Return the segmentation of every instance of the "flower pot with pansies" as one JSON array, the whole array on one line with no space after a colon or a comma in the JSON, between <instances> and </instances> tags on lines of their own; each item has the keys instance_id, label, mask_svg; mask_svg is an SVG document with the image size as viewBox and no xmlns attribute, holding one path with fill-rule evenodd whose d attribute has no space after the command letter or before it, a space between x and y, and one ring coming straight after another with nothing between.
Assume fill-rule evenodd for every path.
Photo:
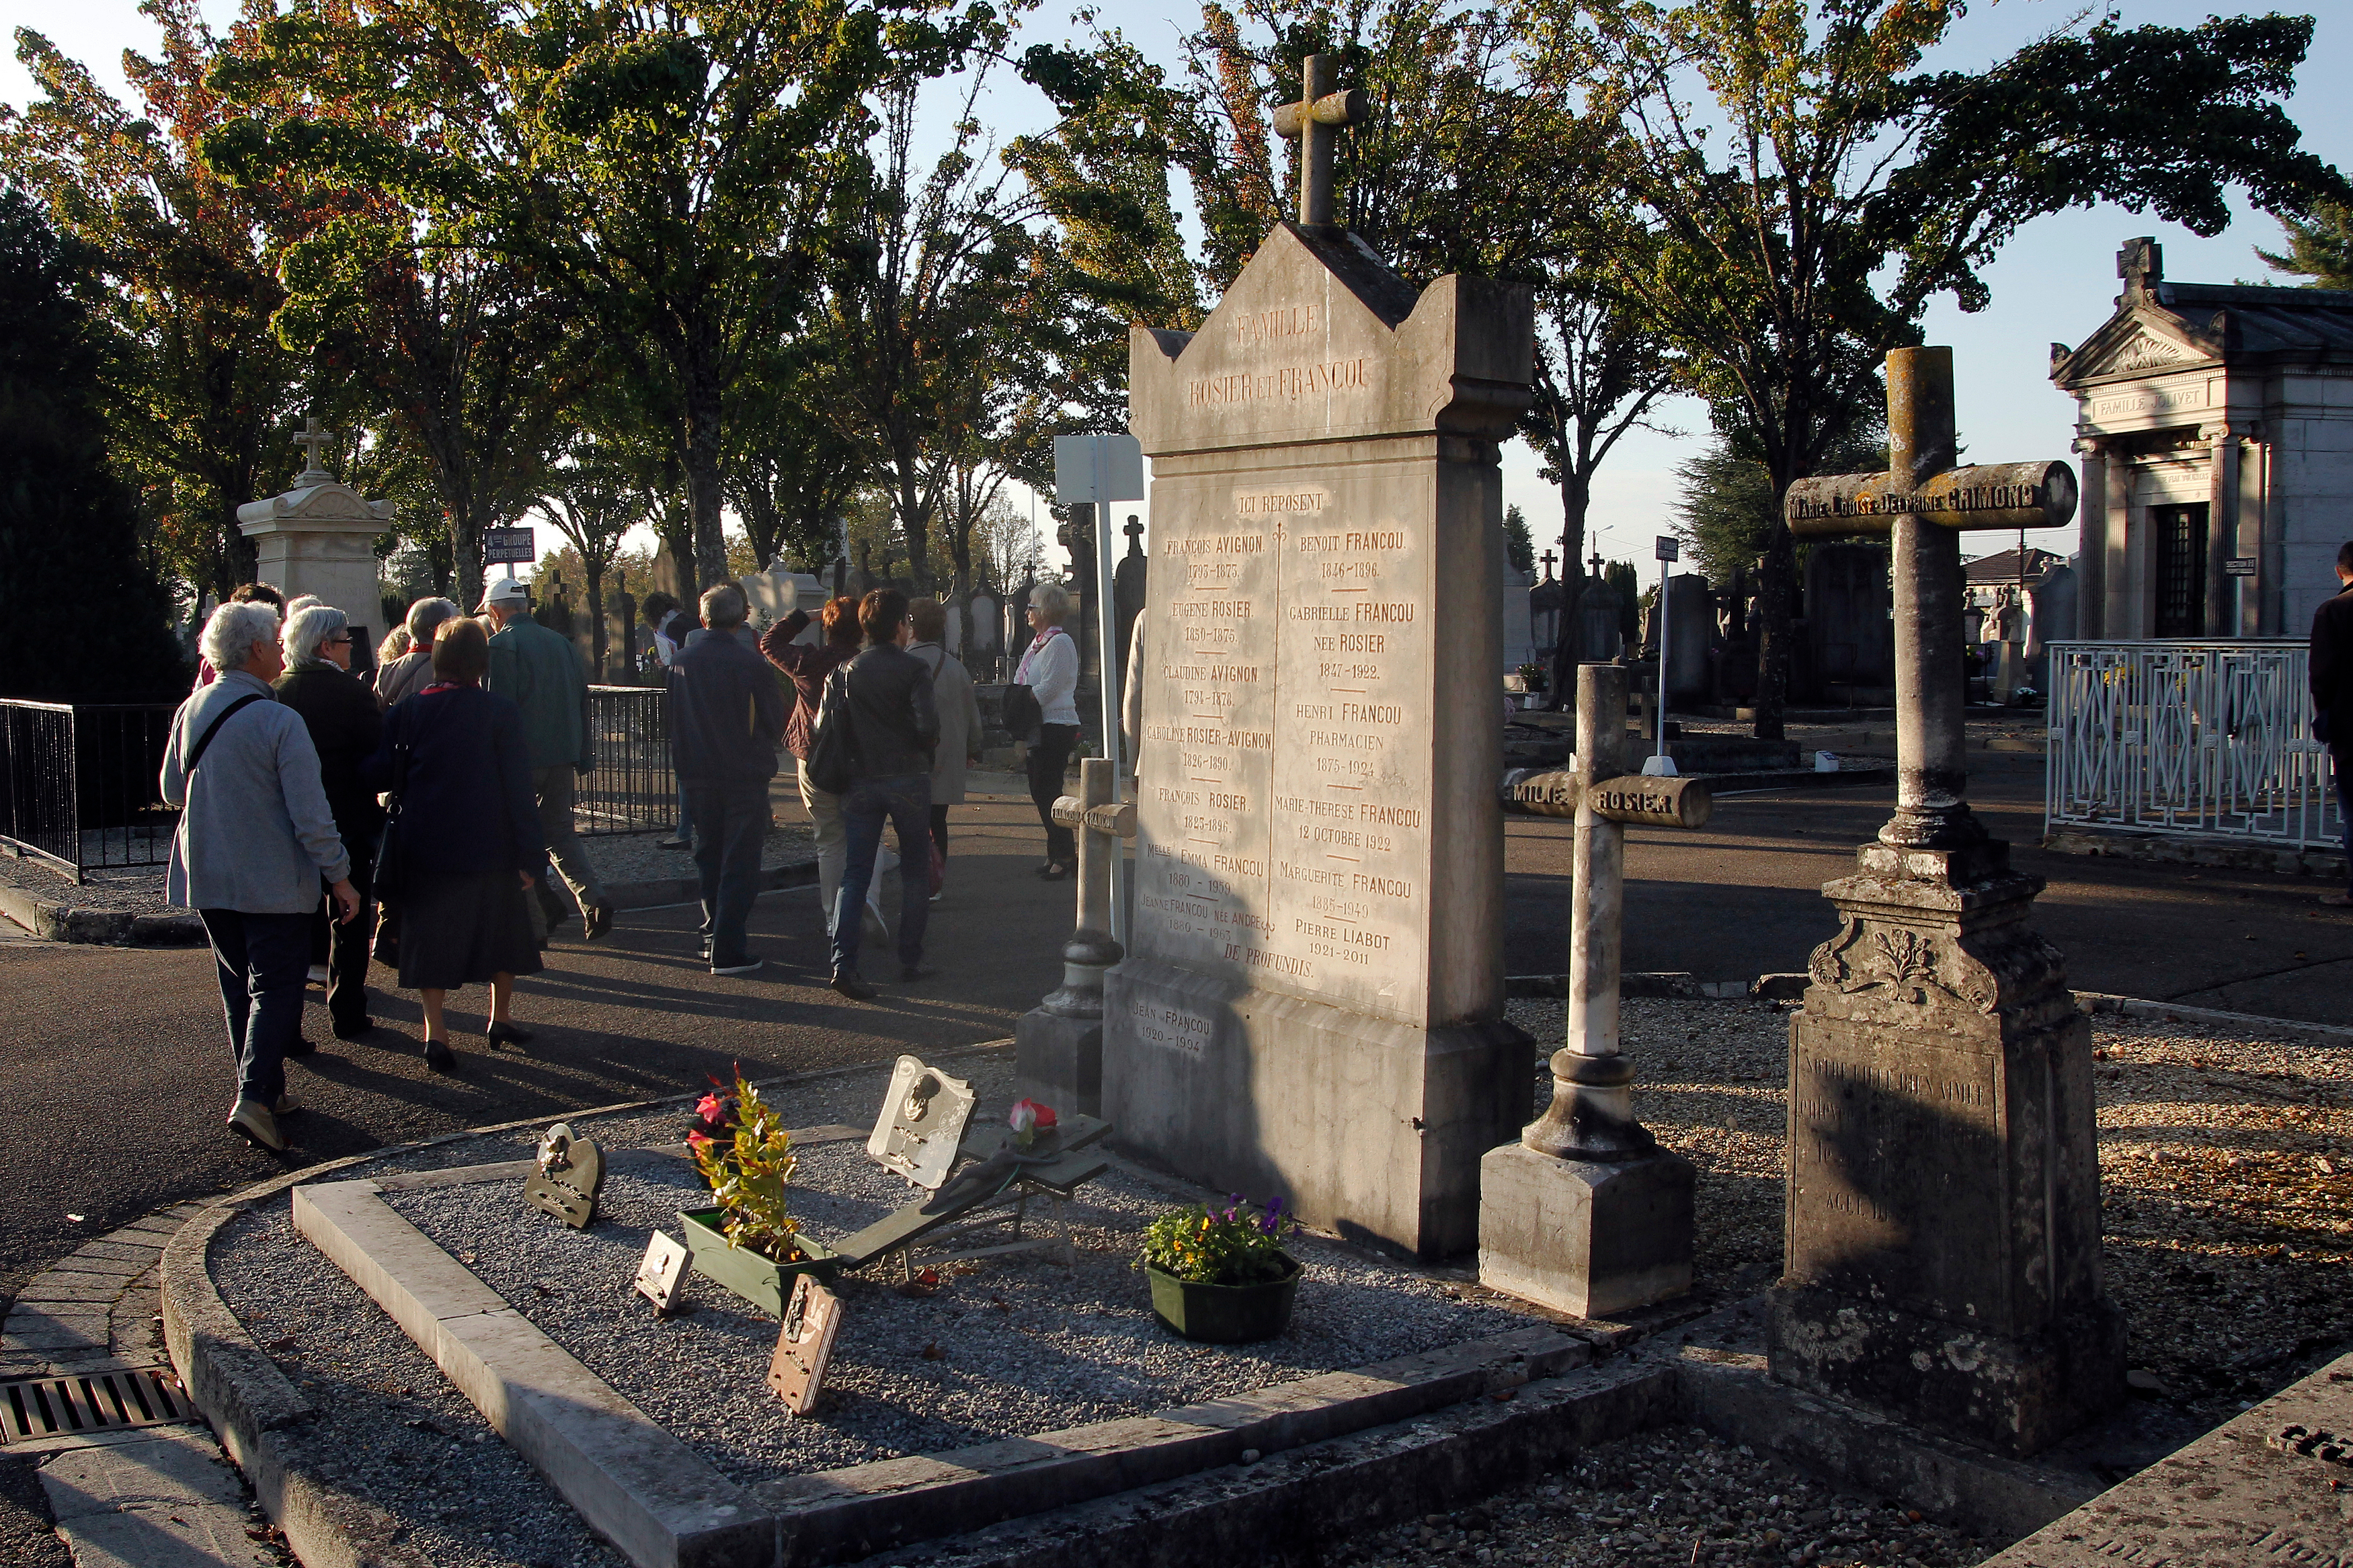
<instances>
[{"instance_id":1,"label":"flower pot with pansies","mask_svg":"<svg viewBox=\"0 0 2353 1568\"><path fill-rule=\"evenodd\" d=\"M1149 1279L1155 1319L1172 1332L1198 1342L1228 1344L1264 1340L1282 1333L1293 1313L1302 1267L1280 1244L1293 1226L1279 1197L1256 1209L1237 1194L1226 1208L1214 1210L1199 1203L1161 1216L1147 1227L1138 1262Z\"/></svg>"}]
</instances>

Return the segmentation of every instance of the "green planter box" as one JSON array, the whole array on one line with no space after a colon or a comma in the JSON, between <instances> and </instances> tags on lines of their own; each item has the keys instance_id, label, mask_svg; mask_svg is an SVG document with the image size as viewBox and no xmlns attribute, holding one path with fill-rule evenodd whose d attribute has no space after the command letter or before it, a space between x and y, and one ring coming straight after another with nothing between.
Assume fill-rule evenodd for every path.
<instances>
[{"instance_id":1,"label":"green planter box","mask_svg":"<svg viewBox=\"0 0 2353 1568\"><path fill-rule=\"evenodd\" d=\"M1271 1338L1282 1331L1291 1319L1302 1266L1284 1253L1288 1272L1280 1279L1240 1286L1189 1282L1147 1264L1155 1320L1176 1334L1195 1341L1212 1343L1241 1343Z\"/></svg>"},{"instance_id":2,"label":"green planter box","mask_svg":"<svg viewBox=\"0 0 2353 1568\"><path fill-rule=\"evenodd\" d=\"M804 1231L797 1238L804 1258L791 1264L780 1264L753 1250L733 1247L718 1226L723 1211L716 1208L680 1213L694 1271L724 1287L781 1321L797 1276L807 1271L829 1276L838 1265L837 1254Z\"/></svg>"}]
</instances>

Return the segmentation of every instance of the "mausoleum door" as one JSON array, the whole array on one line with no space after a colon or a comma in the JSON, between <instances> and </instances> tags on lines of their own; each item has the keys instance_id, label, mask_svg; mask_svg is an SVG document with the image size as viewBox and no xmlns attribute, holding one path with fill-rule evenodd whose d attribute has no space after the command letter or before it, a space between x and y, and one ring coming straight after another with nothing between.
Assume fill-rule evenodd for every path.
<instances>
[{"instance_id":1,"label":"mausoleum door","mask_svg":"<svg viewBox=\"0 0 2353 1568\"><path fill-rule=\"evenodd\" d=\"M2206 636L2205 615L2209 504L2198 503L2152 507L2147 515L2153 534L2156 596L2153 634L2158 639L2197 638Z\"/></svg>"}]
</instances>

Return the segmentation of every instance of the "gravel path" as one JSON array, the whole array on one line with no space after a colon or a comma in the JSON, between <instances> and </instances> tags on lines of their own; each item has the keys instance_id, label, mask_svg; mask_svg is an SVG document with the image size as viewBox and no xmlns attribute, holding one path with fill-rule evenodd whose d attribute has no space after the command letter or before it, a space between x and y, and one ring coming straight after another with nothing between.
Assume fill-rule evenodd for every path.
<instances>
[{"instance_id":1,"label":"gravel path","mask_svg":"<svg viewBox=\"0 0 2353 1568\"><path fill-rule=\"evenodd\" d=\"M185 908L170 904L164 895L165 868L162 866L85 871L86 881L79 886L44 863L0 854L0 884L24 889L41 900L70 907L141 914L189 913Z\"/></svg>"},{"instance_id":2,"label":"gravel path","mask_svg":"<svg viewBox=\"0 0 2353 1568\"><path fill-rule=\"evenodd\" d=\"M665 850L655 846L669 836L667 830L627 835L599 836L581 839L590 860L607 882L624 883L676 878L692 878L697 871L687 849ZM761 864L765 868L807 858L812 854L812 830L807 822L779 820L772 826L763 844Z\"/></svg>"}]
</instances>

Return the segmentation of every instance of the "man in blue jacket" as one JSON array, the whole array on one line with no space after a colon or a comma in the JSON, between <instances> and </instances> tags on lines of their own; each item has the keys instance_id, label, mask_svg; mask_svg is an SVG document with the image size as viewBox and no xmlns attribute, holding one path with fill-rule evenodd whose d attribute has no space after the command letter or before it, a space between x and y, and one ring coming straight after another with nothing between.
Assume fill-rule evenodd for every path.
<instances>
[{"instance_id":1,"label":"man in blue jacket","mask_svg":"<svg viewBox=\"0 0 2353 1568\"><path fill-rule=\"evenodd\" d=\"M758 886L762 847L769 821L768 789L776 770L786 715L785 698L775 672L762 656L734 635L746 620L746 603L741 589L729 583L705 591L700 604L702 626L716 635L698 639L677 654L667 677L671 752L691 823L694 858L700 879L707 955L713 975L746 975L763 965L746 948L745 927Z\"/></svg>"}]
</instances>

